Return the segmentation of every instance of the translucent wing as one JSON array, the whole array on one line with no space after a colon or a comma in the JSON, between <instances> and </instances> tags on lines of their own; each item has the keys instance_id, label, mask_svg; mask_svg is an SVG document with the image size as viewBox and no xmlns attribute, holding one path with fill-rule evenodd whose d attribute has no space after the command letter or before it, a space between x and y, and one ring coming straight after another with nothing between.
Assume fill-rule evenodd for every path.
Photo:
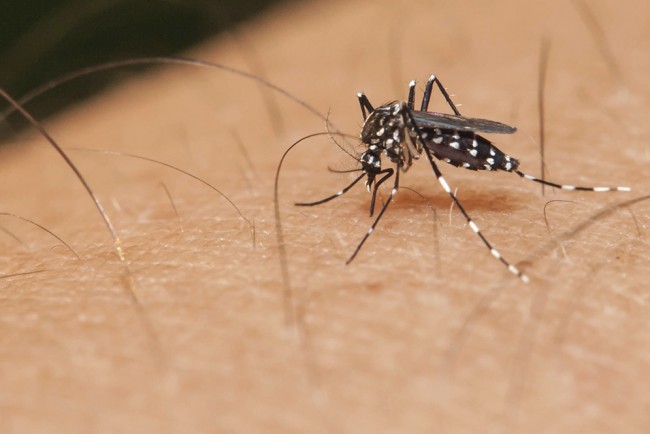
<instances>
[{"instance_id":1,"label":"translucent wing","mask_svg":"<svg viewBox=\"0 0 650 434\"><path fill-rule=\"evenodd\" d=\"M449 114L432 112L412 111L412 115L415 122L419 127L429 127L465 131L489 133L502 134L511 134L516 132L516 128L507 125L499 122L483 119L460 116Z\"/></svg>"}]
</instances>

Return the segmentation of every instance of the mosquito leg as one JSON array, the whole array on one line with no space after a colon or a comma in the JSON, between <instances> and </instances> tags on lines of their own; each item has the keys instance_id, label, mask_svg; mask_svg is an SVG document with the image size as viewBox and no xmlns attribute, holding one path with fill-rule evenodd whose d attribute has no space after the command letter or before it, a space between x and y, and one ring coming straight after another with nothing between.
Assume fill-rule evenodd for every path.
<instances>
[{"instance_id":1,"label":"mosquito leg","mask_svg":"<svg viewBox=\"0 0 650 434\"><path fill-rule=\"evenodd\" d=\"M346 262L347 265L354 259L360 250L363 245L372 233L397 192L399 187L399 169L395 173L395 180L393 188L386 202L383 206L377 217L361 241L358 245L353 253L350 257Z\"/></svg>"},{"instance_id":2,"label":"mosquito leg","mask_svg":"<svg viewBox=\"0 0 650 434\"><path fill-rule=\"evenodd\" d=\"M333 168L328 166L328 171L334 173L342 173L340 174L349 173L353 173L363 171L363 168L349 169L342 170Z\"/></svg>"},{"instance_id":3,"label":"mosquito leg","mask_svg":"<svg viewBox=\"0 0 650 434\"><path fill-rule=\"evenodd\" d=\"M370 217L372 217L374 213L375 204L377 192L380 185L386 180L392 176L394 172L392 168L388 168L390 169L385 169L378 173L378 174L385 173L387 174L380 179L380 180L375 183L373 190L370 207Z\"/></svg>"},{"instance_id":4,"label":"mosquito leg","mask_svg":"<svg viewBox=\"0 0 650 434\"><path fill-rule=\"evenodd\" d=\"M373 112L374 110L373 106L371 104L366 96L366 95L361 92L360 91L357 95L360 105L364 121L365 121L369 113Z\"/></svg>"},{"instance_id":5,"label":"mosquito leg","mask_svg":"<svg viewBox=\"0 0 650 434\"><path fill-rule=\"evenodd\" d=\"M428 108L432 91L433 81L435 80L435 76L431 75L425 87L425 91L424 92L420 111L428 111Z\"/></svg>"},{"instance_id":6,"label":"mosquito leg","mask_svg":"<svg viewBox=\"0 0 650 434\"><path fill-rule=\"evenodd\" d=\"M559 184L541 179L524 173L518 170L513 171L521 177L544 185L559 189L566 190L584 191L599 192L608 192L612 191L627 192L631 191L630 187L621 186L617 187L586 187L571 185L563 184Z\"/></svg>"},{"instance_id":7,"label":"mosquito leg","mask_svg":"<svg viewBox=\"0 0 650 434\"><path fill-rule=\"evenodd\" d=\"M409 84L408 105L407 103L409 110L414 110L415 98L415 92L416 82L417 81L413 80L412 80Z\"/></svg>"},{"instance_id":8,"label":"mosquito leg","mask_svg":"<svg viewBox=\"0 0 650 434\"><path fill-rule=\"evenodd\" d=\"M294 206L316 206L334 199L344 194L348 191L362 179L366 176L365 172L359 176L350 184L346 187L333 195L321 200L315 202L305 203L295 203Z\"/></svg>"},{"instance_id":9,"label":"mosquito leg","mask_svg":"<svg viewBox=\"0 0 650 434\"><path fill-rule=\"evenodd\" d=\"M479 228L466 211L452 191L428 151L427 150L427 155L430 161L433 170L440 184L449 195L463 215L471 229L478 235L493 256L504 264L510 272L520 278L523 282L528 283L529 281L529 277L521 271L513 264L507 260L498 252L481 232Z\"/></svg>"},{"instance_id":10,"label":"mosquito leg","mask_svg":"<svg viewBox=\"0 0 650 434\"><path fill-rule=\"evenodd\" d=\"M456 106L451 99L449 95L444 87L439 80L435 75L431 75L427 82L423 98L421 107L421 111L428 111L428 108L432 91L433 84L436 83L441 93L451 108L457 116L461 115Z\"/></svg>"}]
</instances>

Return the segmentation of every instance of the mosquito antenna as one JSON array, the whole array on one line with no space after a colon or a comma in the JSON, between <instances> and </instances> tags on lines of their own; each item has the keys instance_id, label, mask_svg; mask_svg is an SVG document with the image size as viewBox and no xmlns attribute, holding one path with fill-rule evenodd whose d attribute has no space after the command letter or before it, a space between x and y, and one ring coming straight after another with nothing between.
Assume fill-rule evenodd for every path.
<instances>
[{"instance_id":1,"label":"mosquito antenna","mask_svg":"<svg viewBox=\"0 0 650 434\"><path fill-rule=\"evenodd\" d=\"M336 145L340 149L346 154L356 161L358 161L358 158L346 149L336 140L335 135L337 135L343 138L348 138L357 139L357 137L338 132L334 133L331 131L330 126L332 126L329 119L330 117L330 110L328 110L326 117L325 123L327 132L332 140Z\"/></svg>"}]
</instances>

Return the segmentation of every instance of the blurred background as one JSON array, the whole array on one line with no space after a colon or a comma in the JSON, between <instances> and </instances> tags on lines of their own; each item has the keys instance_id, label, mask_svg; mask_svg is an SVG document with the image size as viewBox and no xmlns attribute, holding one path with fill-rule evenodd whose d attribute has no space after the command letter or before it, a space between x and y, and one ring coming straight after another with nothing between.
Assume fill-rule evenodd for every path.
<instances>
[{"instance_id":1,"label":"blurred background","mask_svg":"<svg viewBox=\"0 0 650 434\"><path fill-rule=\"evenodd\" d=\"M18 2L4 2L0 30L0 57L2 64L0 71L0 84L13 98L18 98L37 86L63 74L88 66L113 60L147 56L165 56L177 54L206 38L232 28L240 22L263 11L279 0L25 0ZM76 81L74 86L65 86L48 93L29 104L29 111L41 120L74 102L100 90L110 83L138 71L133 68L88 76ZM16 115L10 117L0 130L17 129L25 123Z\"/></svg>"}]
</instances>

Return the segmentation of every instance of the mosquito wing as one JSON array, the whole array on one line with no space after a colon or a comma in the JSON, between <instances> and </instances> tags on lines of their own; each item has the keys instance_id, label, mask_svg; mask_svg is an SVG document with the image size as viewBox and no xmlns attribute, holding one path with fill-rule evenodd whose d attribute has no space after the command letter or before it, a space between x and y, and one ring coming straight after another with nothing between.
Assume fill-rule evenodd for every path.
<instances>
[{"instance_id":1,"label":"mosquito wing","mask_svg":"<svg viewBox=\"0 0 650 434\"><path fill-rule=\"evenodd\" d=\"M421 127L427 127L486 133L505 134L511 134L516 132L516 128L499 122L483 119L460 116L442 113L417 111L412 112L415 123Z\"/></svg>"}]
</instances>

